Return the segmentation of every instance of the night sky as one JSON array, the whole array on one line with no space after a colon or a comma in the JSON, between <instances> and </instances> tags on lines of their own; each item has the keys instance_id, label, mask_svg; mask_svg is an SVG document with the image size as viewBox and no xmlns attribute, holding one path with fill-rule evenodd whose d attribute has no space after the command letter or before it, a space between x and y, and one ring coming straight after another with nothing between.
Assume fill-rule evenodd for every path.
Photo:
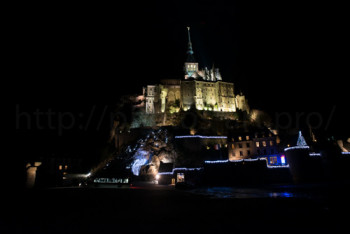
<instances>
[{"instance_id":1,"label":"night sky","mask_svg":"<svg viewBox=\"0 0 350 234\"><path fill-rule=\"evenodd\" d=\"M335 109L330 128L342 135L349 133L348 124L344 125L344 121L349 119L348 108L348 87L344 82L350 75L344 70L345 38L345 9L340 6L320 5L320 3L268 1L196 1L172 1L119 3L114 6L79 5L19 6L15 14L8 21L13 24L11 36L13 44L11 57L17 64L10 77L17 94L13 102L20 105L20 111L34 112L38 108L43 111L50 109L56 112L74 112L84 124L92 108L96 104L96 113L102 114L105 105L114 105L122 94L142 93L142 86L155 83L161 78L183 78L183 64L186 57L187 37L186 26L190 26L194 54L200 66L216 67L220 68L224 81L234 82L236 92L242 91L247 97L252 108L265 109L271 113L284 111L295 112L319 112L326 117ZM16 129L18 140L24 145L21 152L28 151L32 153L58 151L69 152L92 151L85 148L105 142L108 135L108 124L103 123L100 131L92 128L82 131L78 126L58 137L57 130ZM100 120L95 116L92 123L96 125Z\"/></svg>"}]
</instances>

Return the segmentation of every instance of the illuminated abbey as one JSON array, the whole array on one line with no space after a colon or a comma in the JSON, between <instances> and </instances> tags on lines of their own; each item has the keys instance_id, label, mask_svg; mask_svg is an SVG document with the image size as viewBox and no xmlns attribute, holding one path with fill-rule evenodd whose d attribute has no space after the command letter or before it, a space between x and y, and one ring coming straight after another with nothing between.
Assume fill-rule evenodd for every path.
<instances>
[{"instance_id":1,"label":"illuminated abbey","mask_svg":"<svg viewBox=\"0 0 350 234\"><path fill-rule=\"evenodd\" d=\"M198 110L222 112L234 112L240 110L249 112L249 107L244 95L243 94L235 95L234 90L234 84L229 82L224 82L218 68L214 68L214 65L210 70L206 67L199 69L199 65L194 58L194 54L190 37L190 29L188 26L188 42L187 59L184 65L184 70L185 72L184 79L174 79L162 80L160 84L152 85L148 85L145 91L145 99L146 103L145 108L147 114L163 113L167 111L171 113L175 113L181 110L187 111L191 108L195 108Z\"/></svg>"}]
</instances>

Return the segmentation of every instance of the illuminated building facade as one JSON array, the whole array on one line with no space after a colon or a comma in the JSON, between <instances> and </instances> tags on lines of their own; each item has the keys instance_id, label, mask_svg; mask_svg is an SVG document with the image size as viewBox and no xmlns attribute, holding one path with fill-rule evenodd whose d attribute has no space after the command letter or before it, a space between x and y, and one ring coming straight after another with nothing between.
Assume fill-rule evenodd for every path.
<instances>
[{"instance_id":1,"label":"illuminated building facade","mask_svg":"<svg viewBox=\"0 0 350 234\"><path fill-rule=\"evenodd\" d=\"M262 132L247 133L241 132L243 133L236 132L228 137L228 160L239 160L253 158L266 158L268 165L282 165L286 164L285 157L281 150L279 146L280 141L278 136L268 131L260 131Z\"/></svg>"},{"instance_id":2,"label":"illuminated building facade","mask_svg":"<svg viewBox=\"0 0 350 234\"><path fill-rule=\"evenodd\" d=\"M189 28L188 26L188 43L187 58L184 67L185 74L183 80L162 80L160 84L147 86L145 97L146 103L146 113L151 114L168 112L173 113L177 112L181 109L186 111L193 107L194 107L198 110L227 112L235 112L238 110L247 111L249 114L249 107L246 99L243 94L237 95L234 94L234 84L229 82L224 82L218 68L214 68L214 65L210 70L206 67L200 71L199 65L194 58Z\"/></svg>"}]
</instances>

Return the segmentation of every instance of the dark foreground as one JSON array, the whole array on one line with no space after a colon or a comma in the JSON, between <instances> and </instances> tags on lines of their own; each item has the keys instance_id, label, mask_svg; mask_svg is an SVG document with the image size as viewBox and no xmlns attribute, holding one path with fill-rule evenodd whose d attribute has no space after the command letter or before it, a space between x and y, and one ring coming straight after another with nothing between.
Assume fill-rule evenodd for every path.
<instances>
[{"instance_id":1,"label":"dark foreground","mask_svg":"<svg viewBox=\"0 0 350 234\"><path fill-rule=\"evenodd\" d=\"M161 233L293 233L346 233L350 223L346 187L321 189L312 189L312 192L306 192L301 188L303 196L295 195L300 192L292 189L292 193L259 193L260 189L236 190L243 196L226 196L227 192L223 191L224 196L214 196L220 193L220 189L208 192L198 191L192 192L175 190L170 187L141 186L129 188L67 188L24 191L8 200L3 199L0 233ZM245 196L245 190L253 196Z\"/></svg>"}]
</instances>

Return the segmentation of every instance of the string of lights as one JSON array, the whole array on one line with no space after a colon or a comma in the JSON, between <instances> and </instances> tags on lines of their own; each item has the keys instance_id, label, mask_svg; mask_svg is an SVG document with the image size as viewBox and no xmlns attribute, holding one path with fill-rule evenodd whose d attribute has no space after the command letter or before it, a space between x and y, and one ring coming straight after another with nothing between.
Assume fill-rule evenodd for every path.
<instances>
[{"instance_id":1,"label":"string of lights","mask_svg":"<svg viewBox=\"0 0 350 234\"><path fill-rule=\"evenodd\" d=\"M186 135L184 136L175 136L175 139L193 138L209 139L227 139L227 136L209 136L193 135Z\"/></svg>"},{"instance_id":2,"label":"string of lights","mask_svg":"<svg viewBox=\"0 0 350 234\"><path fill-rule=\"evenodd\" d=\"M256 159L248 159L232 160L223 160L209 161L205 161L206 164L217 164L221 163L236 162L247 162L252 161L265 160L266 162L267 169L268 168L287 168L289 167L288 163L287 165L268 165L267 159L265 158L258 158Z\"/></svg>"},{"instance_id":3,"label":"string of lights","mask_svg":"<svg viewBox=\"0 0 350 234\"><path fill-rule=\"evenodd\" d=\"M160 172L157 174L162 175L170 175L174 174L175 171L192 171L201 170L204 168L176 168L172 169L172 172Z\"/></svg>"},{"instance_id":4,"label":"string of lights","mask_svg":"<svg viewBox=\"0 0 350 234\"><path fill-rule=\"evenodd\" d=\"M297 149L308 149L311 147L307 146L292 146L294 147L289 147L284 149L285 152L290 150Z\"/></svg>"}]
</instances>

